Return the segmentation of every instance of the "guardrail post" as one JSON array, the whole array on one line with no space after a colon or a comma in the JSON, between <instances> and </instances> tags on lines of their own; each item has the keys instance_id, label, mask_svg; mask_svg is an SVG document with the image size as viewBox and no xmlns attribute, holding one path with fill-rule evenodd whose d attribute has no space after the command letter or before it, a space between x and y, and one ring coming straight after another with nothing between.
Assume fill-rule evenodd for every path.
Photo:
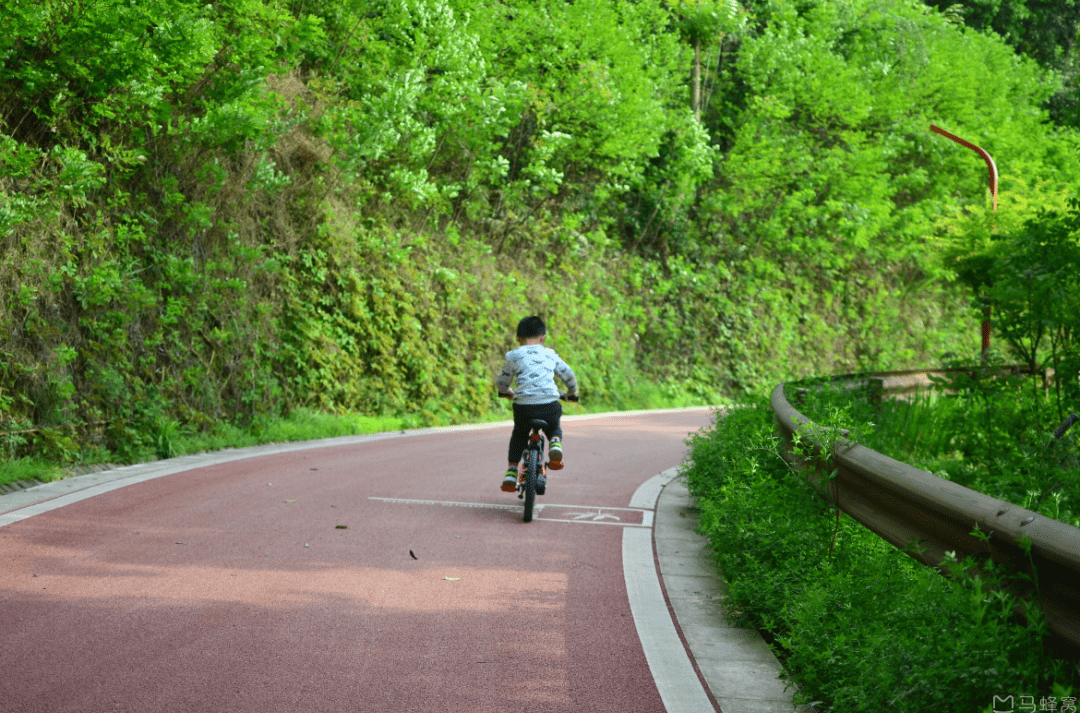
<instances>
[{"instance_id":1,"label":"guardrail post","mask_svg":"<svg viewBox=\"0 0 1080 713\"><path fill-rule=\"evenodd\" d=\"M876 411L880 411L884 400L885 382L885 378L878 376L870 376L867 381L867 386L869 394L869 400Z\"/></svg>"}]
</instances>

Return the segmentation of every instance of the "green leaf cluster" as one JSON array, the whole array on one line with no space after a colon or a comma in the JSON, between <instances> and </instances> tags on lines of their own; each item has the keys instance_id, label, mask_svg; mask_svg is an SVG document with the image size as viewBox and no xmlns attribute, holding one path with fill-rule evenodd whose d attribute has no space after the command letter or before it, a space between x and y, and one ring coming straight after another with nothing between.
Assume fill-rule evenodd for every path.
<instances>
[{"instance_id":1,"label":"green leaf cluster","mask_svg":"<svg viewBox=\"0 0 1080 713\"><path fill-rule=\"evenodd\" d=\"M758 32L742 38L736 59L717 80L718 92L708 115L725 127L723 159L716 171L715 189L698 204L698 223L710 226L712 240L698 240L689 255L733 274L728 299L755 307L743 341L752 353L798 353L809 361L785 373L801 376L827 372L840 361L856 368L893 368L929 347L919 336L970 329L974 344L978 327L964 325L951 289L942 289L935 218L951 208L982 213L987 175L975 155L928 131L931 123L944 126L986 147L1006 176L1059 184L1076 170L1075 134L1047 128L1041 105L1058 85L1038 64L1017 56L1001 39L967 30L916 2L760 3ZM825 346L816 354L803 354L796 345L810 340ZM1018 182L1009 178L1005 191Z\"/></svg>"},{"instance_id":2,"label":"green leaf cluster","mask_svg":"<svg viewBox=\"0 0 1080 713\"><path fill-rule=\"evenodd\" d=\"M1047 107L1057 123L1074 127L1080 126L1080 17L1080 4L1075 0L1057 0L1050 2L1035 0L999 0L991 3L978 0L928 0L928 4L980 31L995 33L1023 54L1037 60L1040 64L1061 73L1063 85L1047 102Z\"/></svg>"},{"instance_id":3,"label":"green leaf cluster","mask_svg":"<svg viewBox=\"0 0 1080 713\"><path fill-rule=\"evenodd\" d=\"M1055 398L1059 420L1080 400L1080 311L1075 288L1076 277L1080 272L1080 197L1063 190L1050 194L1036 190L1030 192L1041 200L1023 202L1006 218L966 216L948 221L949 231L942 243L942 263L973 291L972 308L990 322L993 331L1005 344L1005 349L995 349L998 359L1007 354L1018 359L1030 372L1048 374Z\"/></svg>"}]
</instances>

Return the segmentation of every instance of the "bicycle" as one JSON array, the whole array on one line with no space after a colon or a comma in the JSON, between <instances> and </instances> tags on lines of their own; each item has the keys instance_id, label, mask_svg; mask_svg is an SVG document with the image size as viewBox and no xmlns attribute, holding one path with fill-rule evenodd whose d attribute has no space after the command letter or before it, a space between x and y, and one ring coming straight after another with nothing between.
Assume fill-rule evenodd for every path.
<instances>
[{"instance_id":1,"label":"bicycle","mask_svg":"<svg viewBox=\"0 0 1080 713\"><path fill-rule=\"evenodd\" d=\"M524 509L523 522L532 522L536 495L544 495L546 491L546 471L550 463L545 462L545 440L543 431L550 426L545 419L532 419L529 424L530 428L529 441L519 465L517 486L518 498L524 500ZM558 398L563 401L578 402L580 398L576 395L572 396L562 393ZM499 393L500 398L513 399L512 395Z\"/></svg>"}]
</instances>

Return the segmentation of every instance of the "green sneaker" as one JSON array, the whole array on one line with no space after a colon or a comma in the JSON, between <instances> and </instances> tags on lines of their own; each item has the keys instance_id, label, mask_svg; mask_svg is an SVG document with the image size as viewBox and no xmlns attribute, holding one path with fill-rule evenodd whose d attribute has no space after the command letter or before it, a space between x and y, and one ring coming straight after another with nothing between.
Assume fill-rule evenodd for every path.
<instances>
[{"instance_id":1,"label":"green sneaker","mask_svg":"<svg viewBox=\"0 0 1080 713\"><path fill-rule=\"evenodd\" d=\"M563 466L563 451L560 439L554 438L550 440L549 451L549 467L553 470L560 470Z\"/></svg>"},{"instance_id":2,"label":"green sneaker","mask_svg":"<svg viewBox=\"0 0 1080 713\"><path fill-rule=\"evenodd\" d=\"M517 479L518 475L516 467L510 467L505 474L501 486L501 490L508 492L515 492L517 488Z\"/></svg>"}]
</instances>

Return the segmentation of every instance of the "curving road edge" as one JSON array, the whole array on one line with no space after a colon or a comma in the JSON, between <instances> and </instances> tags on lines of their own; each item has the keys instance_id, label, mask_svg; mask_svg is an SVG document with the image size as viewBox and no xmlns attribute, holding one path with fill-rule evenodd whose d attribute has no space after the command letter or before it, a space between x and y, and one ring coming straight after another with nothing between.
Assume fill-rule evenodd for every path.
<instances>
[{"instance_id":1,"label":"curving road edge","mask_svg":"<svg viewBox=\"0 0 1080 713\"><path fill-rule=\"evenodd\" d=\"M716 709L701 682L672 620L661 584L654 557L652 529L625 528L623 532L622 549L624 577L631 610L641 643L658 689L667 711L676 711L713 713ZM637 489L630 503L630 507L655 510L663 487L677 477L677 469L672 468L648 480Z\"/></svg>"},{"instance_id":2,"label":"curving road edge","mask_svg":"<svg viewBox=\"0 0 1080 713\"><path fill-rule=\"evenodd\" d=\"M700 511L676 467L647 480L634 494L632 506L655 510L652 529L624 529L623 549L624 573L631 608L649 666L668 713L694 712L753 713L813 713L813 707L793 705L795 690L783 683L781 664L756 630L733 627L725 617L723 602L726 588L707 539L697 532Z\"/></svg>"}]
</instances>

